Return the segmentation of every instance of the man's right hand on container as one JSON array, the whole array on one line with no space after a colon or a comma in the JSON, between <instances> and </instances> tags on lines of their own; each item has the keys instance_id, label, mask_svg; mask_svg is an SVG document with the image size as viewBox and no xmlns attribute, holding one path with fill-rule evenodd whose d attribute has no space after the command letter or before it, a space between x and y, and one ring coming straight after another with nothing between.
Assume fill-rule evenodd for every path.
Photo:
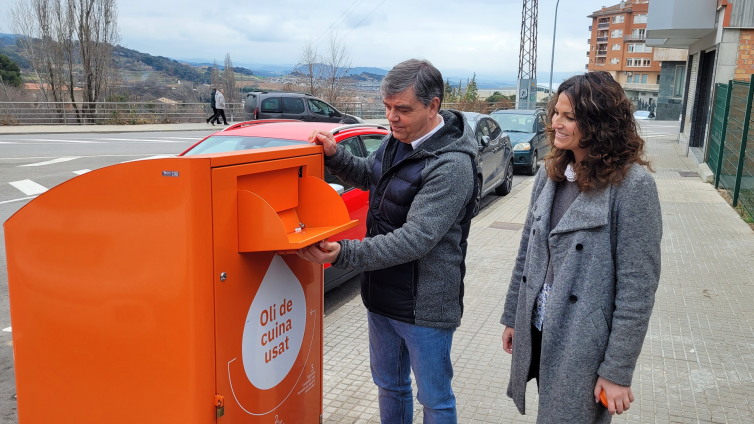
<instances>
[{"instance_id":1,"label":"man's right hand on container","mask_svg":"<svg viewBox=\"0 0 754 424\"><path fill-rule=\"evenodd\" d=\"M308 141L315 144L323 146L324 154L329 157L334 155L337 150L337 144L334 138L333 134L327 131L319 130L313 130L309 136Z\"/></svg>"}]
</instances>

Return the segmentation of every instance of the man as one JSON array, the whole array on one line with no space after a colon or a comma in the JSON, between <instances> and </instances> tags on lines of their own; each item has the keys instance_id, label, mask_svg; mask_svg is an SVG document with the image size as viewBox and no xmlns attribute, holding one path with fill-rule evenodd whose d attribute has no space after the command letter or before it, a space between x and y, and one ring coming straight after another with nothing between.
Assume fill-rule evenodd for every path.
<instances>
[{"instance_id":1,"label":"man","mask_svg":"<svg viewBox=\"0 0 754 424\"><path fill-rule=\"evenodd\" d=\"M460 112L440 110L444 88L442 75L429 61L412 59L396 65L382 80L381 90L392 132L368 158L358 158L336 144L331 133L315 130L310 136L310 141L323 146L326 165L330 172L353 186L371 191L365 240L344 240L337 243L322 242L297 251L302 258L318 263L331 263L336 268L362 270L361 289L363 302L368 310L371 367L374 382L378 386L381 421L385 423L412 423L413 406L409 366L413 370L418 386L418 400L424 407L424 421L435 423L457 423L456 406L451 384L453 374L450 356L452 337L461 320L466 246L476 191L475 163L478 147L464 116Z\"/></svg>"},{"instance_id":2,"label":"man","mask_svg":"<svg viewBox=\"0 0 754 424\"><path fill-rule=\"evenodd\" d=\"M215 121L214 120L217 115L216 100L215 98L216 90L217 89L213 88L211 89L210 98L210 105L213 112L211 116L205 121L210 124L210 121Z\"/></svg>"},{"instance_id":3,"label":"man","mask_svg":"<svg viewBox=\"0 0 754 424\"><path fill-rule=\"evenodd\" d=\"M216 91L215 100L217 112L212 122L214 126L214 122L215 120L219 125L220 121L220 117L222 117L223 123L224 125L228 125L224 111L225 107L225 100L223 94L223 89L221 88Z\"/></svg>"}]
</instances>

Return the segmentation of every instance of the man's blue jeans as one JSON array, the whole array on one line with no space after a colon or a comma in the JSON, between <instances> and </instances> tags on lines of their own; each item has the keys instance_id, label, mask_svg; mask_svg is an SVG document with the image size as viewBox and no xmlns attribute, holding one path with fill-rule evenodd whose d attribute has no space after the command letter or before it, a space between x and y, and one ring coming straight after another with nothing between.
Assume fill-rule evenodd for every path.
<instances>
[{"instance_id":1,"label":"man's blue jeans","mask_svg":"<svg viewBox=\"0 0 754 424\"><path fill-rule=\"evenodd\" d=\"M417 399L424 407L424 423L453 424L457 423L456 400L450 384L453 374L450 353L454 329L440 329L418 326L390 319L368 311L371 368L373 379L379 390L379 402L381 422L385 424L411 424L413 419L413 400L410 373L412 368L418 387Z\"/></svg>"}]
</instances>

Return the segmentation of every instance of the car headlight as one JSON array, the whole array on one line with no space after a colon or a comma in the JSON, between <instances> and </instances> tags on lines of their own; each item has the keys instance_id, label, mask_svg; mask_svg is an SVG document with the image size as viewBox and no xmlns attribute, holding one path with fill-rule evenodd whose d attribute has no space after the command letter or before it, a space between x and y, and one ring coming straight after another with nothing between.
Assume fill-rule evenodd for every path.
<instances>
[{"instance_id":1,"label":"car headlight","mask_svg":"<svg viewBox=\"0 0 754 424\"><path fill-rule=\"evenodd\" d=\"M531 146L530 143L519 143L515 145L514 144L513 149L515 151L522 151L531 150Z\"/></svg>"}]
</instances>

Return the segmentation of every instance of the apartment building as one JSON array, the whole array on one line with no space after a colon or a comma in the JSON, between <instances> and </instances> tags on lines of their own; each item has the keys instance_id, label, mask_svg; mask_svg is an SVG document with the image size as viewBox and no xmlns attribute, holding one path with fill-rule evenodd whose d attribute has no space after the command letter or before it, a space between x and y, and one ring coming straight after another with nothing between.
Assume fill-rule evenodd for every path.
<instances>
[{"instance_id":1,"label":"apartment building","mask_svg":"<svg viewBox=\"0 0 754 424\"><path fill-rule=\"evenodd\" d=\"M638 109L654 110L659 96L661 63L654 59L653 48L646 45L646 26L649 0L628 0L613 6L604 7L588 16L592 21L588 53L589 61L585 68L589 71L608 71L623 87L627 95Z\"/></svg>"},{"instance_id":2,"label":"apartment building","mask_svg":"<svg viewBox=\"0 0 754 424\"><path fill-rule=\"evenodd\" d=\"M729 79L747 80L754 71L754 2L750 0L653 0L649 7L646 44L654 48L687 49L688 57L686 64L688 75L684 82L680 141L690 147L689 151L701 162L707 158L709 130L715 83L728 83Z\"/></svg>"}]
</instances>

